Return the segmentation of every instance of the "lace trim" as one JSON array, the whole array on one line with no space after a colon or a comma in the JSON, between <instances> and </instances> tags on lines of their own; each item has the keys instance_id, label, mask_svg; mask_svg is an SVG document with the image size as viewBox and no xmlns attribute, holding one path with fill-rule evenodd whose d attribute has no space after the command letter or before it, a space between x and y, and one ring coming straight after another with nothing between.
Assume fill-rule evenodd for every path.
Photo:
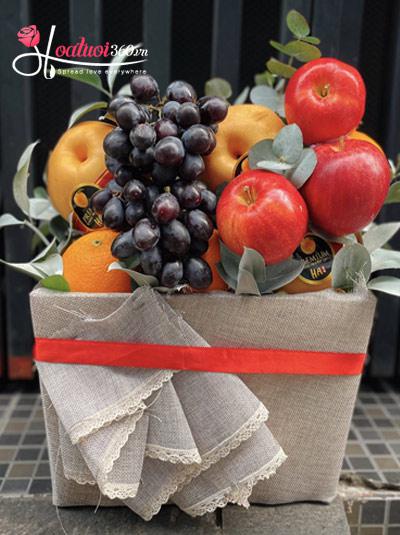
<instances>
[{"instance_id":1,"label":"lace trim","mask_svg":"<svg viewBox=\"0 0 400 535\"><path fill-rule=\"evenodd\" d=\"M163 505L168 502L171 496L182 489L186 485L201 473L226 456L243 442L249 439L260 427L268 418L268 412L264 405L260 404L257 410L247 422L241 426L237 432L223 443L223 445L213 449L202 457L202 462L198 467L188 466L187 469L183 468L173 481L167 486L161 489L159 496L147 507L141 513L143 520L149 520L158 513Z\"/></svg>"},{"instance_id":2,"label":"lace trim","mask_svg":"<svg viewBox=\"0 0 400 535\"><path fill-rule=\"evenodd\" d=\"M139 487L139 483L134 485L130 484L118 484L118 486L112 483L105 483L105 485L100 489L102 494L103 494L111 499L116 499L125 500L131 498L135 498L137 494Z\"/></svg>"},{"instance_id":3,"label":"lace trim","mask_svg":"<svg viewBox=\"0 0 400 535\"><path fill-rule=\"evenodd\" d=\"M251 505L248 500L252 492L255 485L262 480L268 479L275 474L277 470L288 457L281 448L273 459L256 472L237 484L221 491L215 495L184 510L188 515L195 517L205 515L203 514L214 512L216 508L220 508L224 507L229 503L234 503L247 508Z\"/></svg>"},{"instance_id":4,"label":"lace trim","mask_svg":"<svg viewBox=\"0 0 400 535\"><path fill-rule=\"evenodd\" d=\"M94 480L85 479L85 478L78 475L74 474L67 473L64 468L63 473L64 471L64 477L68 480L73 481L78 484L81 485L89 485L94 486L98 483Z\"/></svg>"},{"instance_id":5,"label":"lace trim","mask_svg":"<svg viewBox=\"0 0 400 535\"><path fill-rule=\"evenodd\" d=\"M113 422L118 421L127 416L132 415L140 408L143 401L149 397L155 391L161 388L163 384L172 378L174 371L168 370L159 372L148 381L120 400L115 405L108 407L96 414L73 426L69 432L71 443L76 444L81 440L105 426Z\"/></svg>"},{"instance_id":6,"label":"lace trim","mask_svg":"<svg viewBox=\"0 0 400 535\"><path fill-rule=\"evenodd\" d=\"M175 464L179 463L184 464L198 464L202 462L200 455L197 449L187 449L189 450L179 449L165 448L161 446L154 444L147 444L146 446L145 455L148 457Z\"/></svg>"}]
</instances>

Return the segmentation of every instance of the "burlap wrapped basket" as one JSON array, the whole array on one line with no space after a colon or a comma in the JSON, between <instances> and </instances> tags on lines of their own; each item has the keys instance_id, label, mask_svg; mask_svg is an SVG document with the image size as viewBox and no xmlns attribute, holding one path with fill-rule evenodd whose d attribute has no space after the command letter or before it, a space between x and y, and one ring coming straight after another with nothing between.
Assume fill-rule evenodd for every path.
<instances>
[{"instance_id":1,"label":"burlap wrapped basket","mask_svg":"<svg viewBox=\"0 0 400 535\"><path fill-rule=\"evenodd\" d=\"M244 373L239 376L270 411L269 428L289 457L275 476L258 484L251 497L252 503L275 504L303 501L331 502L335 496L352 414L362 370L351 371L351 361L366 353L373 321L376 300L372 294L366 292L347 294L326 290L315 293L291 295L279 294L261 297L248 297L222 293L165 296L167 303L196 331L213 347L276 350L287 350L288 362L282 362L286 355L285 351L277 352L281 363L270 373ZM31 303L34 331L36 339L51 339L53 334L73 320L73 312L97 319L105 317L118 308L127 298L126 294L96 294L60 293L38 288L31 293ZM91 485L79 485L63 477L62 471L55 466L55 453L58 447L57 418L55 411L44 404L55 498L57 505L98 504L99 491ZM329 355L333 365L324 373L319 373L319 361L325 354ZM298 366L296 358L302 359L303 364ZM336 366L335 359L345 364L341 365ZM107 499L101 503L107 505Z\"/></svg>"}]
</instances>

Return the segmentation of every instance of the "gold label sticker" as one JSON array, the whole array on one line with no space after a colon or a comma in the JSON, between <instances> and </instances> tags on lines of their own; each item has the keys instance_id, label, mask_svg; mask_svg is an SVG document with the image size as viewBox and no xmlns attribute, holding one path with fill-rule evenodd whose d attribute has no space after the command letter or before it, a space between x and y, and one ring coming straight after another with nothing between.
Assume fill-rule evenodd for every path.
<instances>
[{"instance_id":1,"label":"gold label sticker","mask_svg":"<svg viewBox=\"0 0 400 535\"><path fill-rule=\"evenodd\" d=\"M313 234L307 234L303 239L300 245L295 251L294 256L297 259L303 260L305 263L305 267L299 277L304 282L310 284L318 284L330 277L331 273L334 254L332 247L327 241L320 237Z\"/></svg>"}]
</instances>

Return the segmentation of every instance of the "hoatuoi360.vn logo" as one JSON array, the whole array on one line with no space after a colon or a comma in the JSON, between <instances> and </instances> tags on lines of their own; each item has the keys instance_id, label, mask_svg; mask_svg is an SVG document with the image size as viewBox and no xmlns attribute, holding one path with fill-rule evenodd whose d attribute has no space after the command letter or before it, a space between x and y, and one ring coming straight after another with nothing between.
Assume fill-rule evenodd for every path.
<instances>
[{"instance_id":1,"label":"hoatuoi360.vn logo","mask_svg":"<svg viewBox=\"0 0 400 535\"><path fill-rule=\"evenodd\" d=\"M56 46L54 50L54 55L50 55L56 27L52 25L48 39L45 53L41 52L38 47L41 39L40 33L36 25L29 25L20 29L17 34L17 39L25 46L35 51L18 55L12 62L12 67L15 72L23 76L35 76L42 71L45 79L52 79L56 75L56 68L52 63L63 64L64 68L75 69L80 72L86 67L94 70L103 68L119 70L121 66L126 67L143 63L147 60L148 50L141 47L142 43L123 45L112 44L108 42L98 45L90 45L83 36L76 43L65 45L61 44ZM18 69L17 64L24 58L37 57L37 68L32 72L25 72ZM84 61L85 58L103 58L108 61L102 62ZM61 64L57 70L62 70ZM122 59L118 62L118 57Z\"/></svg>"}]
</instances>

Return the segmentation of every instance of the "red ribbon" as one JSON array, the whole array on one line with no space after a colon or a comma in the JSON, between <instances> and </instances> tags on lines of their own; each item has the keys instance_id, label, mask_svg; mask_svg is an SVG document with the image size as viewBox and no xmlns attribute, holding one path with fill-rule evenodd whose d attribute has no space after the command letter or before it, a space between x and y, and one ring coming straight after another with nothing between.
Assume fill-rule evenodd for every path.
<instances>
[{"instance_id":1,"label":"red ribbon","mask_svg":"<svg viewBox=\"0 0 400 535\"><path fill-rule=\"evenodd\" d=\"M118 342L36 338L35 351L35 360L45 362L108 366L184 370L236 373L328 375L359 375L362 371L366 354L307 351L280 349L233 348L227 347L198 347Z\"/></svg>"}]
</instances>

